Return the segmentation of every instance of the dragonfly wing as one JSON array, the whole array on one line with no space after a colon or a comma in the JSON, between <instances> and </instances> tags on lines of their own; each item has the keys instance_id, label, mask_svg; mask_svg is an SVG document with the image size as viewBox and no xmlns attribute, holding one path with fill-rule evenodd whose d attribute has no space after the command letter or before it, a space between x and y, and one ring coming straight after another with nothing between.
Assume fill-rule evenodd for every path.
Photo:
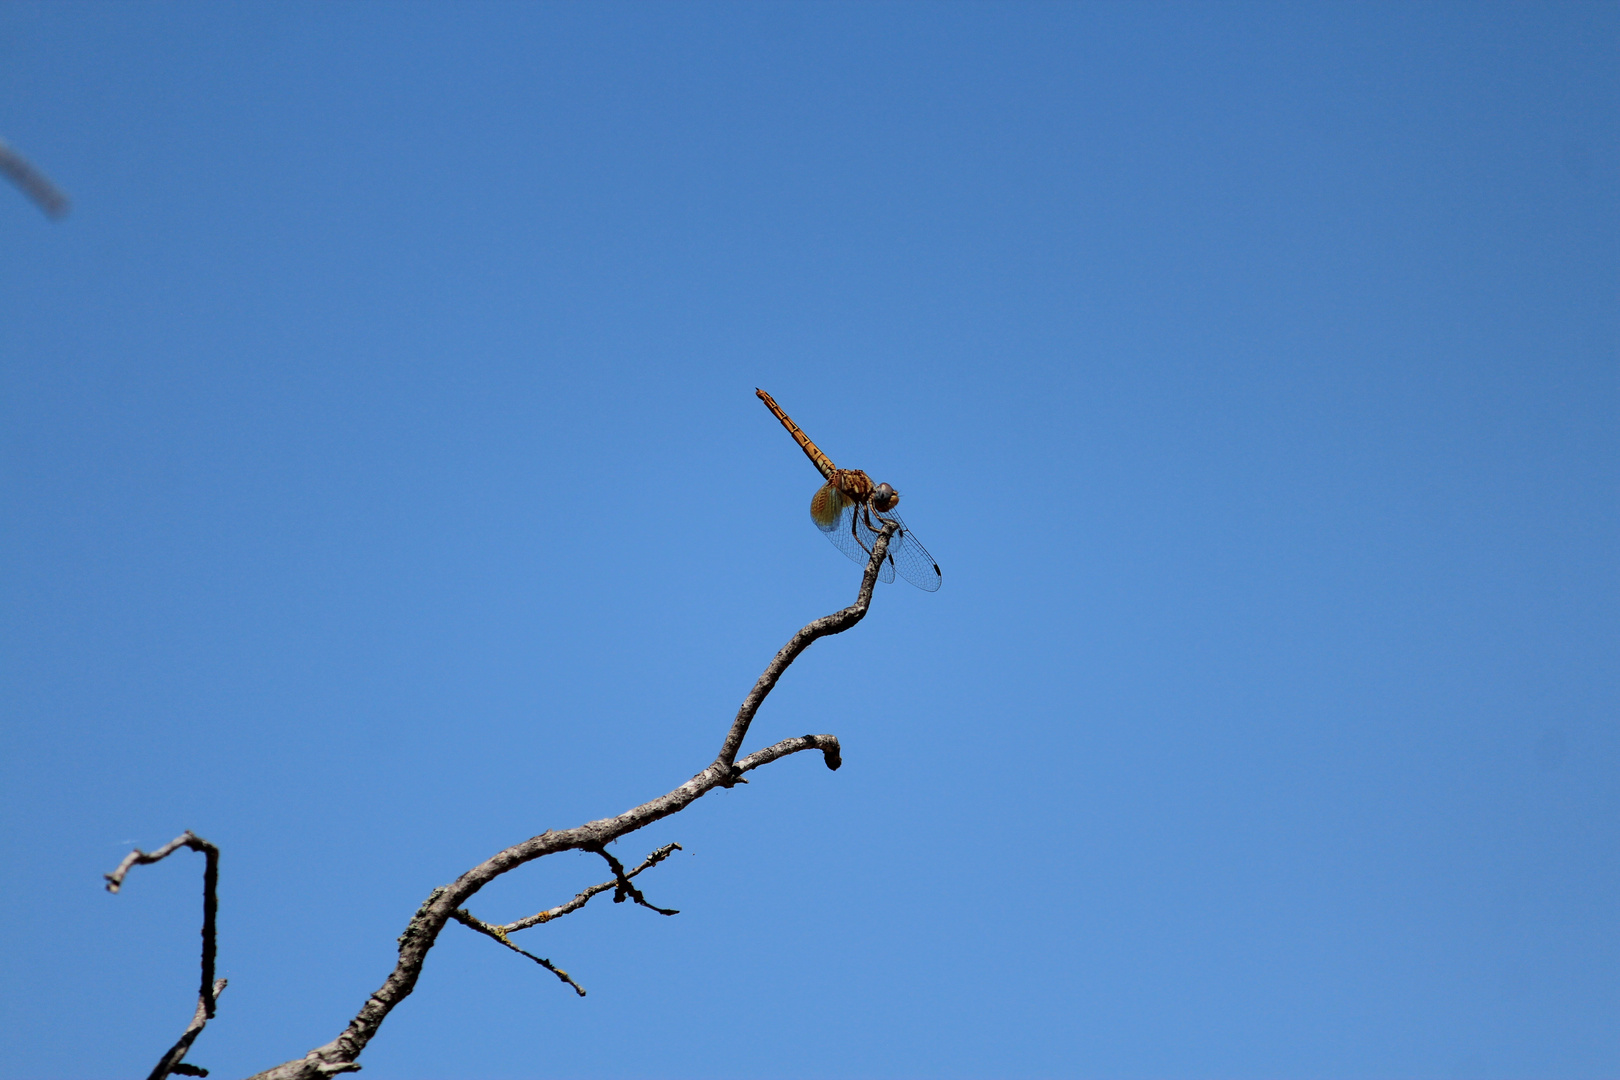
<instances>
[{"instance_id":1,"label":"dragonfly wing","mask_svg":"<svg viewBox=\"0 0 1620 1080\"><path fill-rule=\"evenodd\" d=\"M929 592L937 591L942 585L942 576L937 563L896 514L888 513L883 516L900 524L901 530L891 541L886 561L898 570L900 576L915 586Z\"/></svg>"},{"instance_id":2,"label":"dragonfly wing","mask_svg":"<svg viewBox=\"0 0 1620 1080\"><path fill-rule=\"evenodd\" d=\"M852 508L853 504L833 483L829 482L818 489L813 497L810 509L812 519L822 531L829 532L839 528L841 521L846 532L849 527L846 512Z\"/></svg>"},{"instance_id":3,"label":"dragonfly wing","mask_svg":"<svg viewBox=\"0 0 1620 1080\"><path fill-rule=\"evenodd\" d=\"M929 592L937 591L941 587L942 578L938 565L896 513L881 514L853 501L830 482L819 488L811 502L811 516L817 527L827 535L830 541L853 561L864 566L869 562L874 544L885 520L893 520L901 529L891 540L879 577L884 582L894 582L897 573L915 586Z\"/></svg>"},{"instance_id":4,"label":"dragonfly wing","mask_svg":"<svg viewBox=\"0 0 1620 1080\"><path fill-rule=\"evenodd\" d=\"M942 576L937 563L921 544L917 541L914 534L908 530L896 539L891 553L891 557L901 576L916 587L929 592L939 591L942 583Z\"/></svg>"},{"instance_id":5,"label":"dragonfly wing","mask_svg":"<svg viewBox=\"0 0 1620 1080\"><path fill-rule=\"evenodd\" d=\"M870 561L872 544L876 534L866 527L860 506L846 499L837 519L827 526L818 525L833 544L853 561L864 566ZM895 579L895 565L886 558L879 574L880 581L891 582Z\"/></svg>"}]
</instances>

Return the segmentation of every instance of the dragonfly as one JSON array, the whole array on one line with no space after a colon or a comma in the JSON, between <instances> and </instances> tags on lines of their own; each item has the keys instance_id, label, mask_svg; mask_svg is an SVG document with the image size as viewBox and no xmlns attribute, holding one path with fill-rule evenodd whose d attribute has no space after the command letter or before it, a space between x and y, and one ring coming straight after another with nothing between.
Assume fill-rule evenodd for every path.
<instances>
[{"instance_id":1,"label":"dragonfly","mask_svg":"<svg viewBox=\"0 0 1620 1080\"><path fill-rule=\"evenodd\" d=\"M765 391L756 388L756 394L777 418L827 481L813 495L810 510L812 520L836 547L857 563L870 563L874 541L887 522L899 526L890 542L878 577L885 582L893 582L897 574L915 586L929 592L938 591L943 580L938 564L894 511L901 495L888 483L875 484L864 471L839 469Z\"/></svg>"}]
</instances>

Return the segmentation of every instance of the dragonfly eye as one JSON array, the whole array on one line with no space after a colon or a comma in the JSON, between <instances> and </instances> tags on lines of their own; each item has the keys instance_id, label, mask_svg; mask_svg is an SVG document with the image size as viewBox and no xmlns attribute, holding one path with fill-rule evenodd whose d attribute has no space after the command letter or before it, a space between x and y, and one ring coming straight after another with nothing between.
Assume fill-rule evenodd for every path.
<instances>
[{"instance_id":1,"label":"dragonfly eye","mask_svg":"<svg viewBox=\"0 0 1620 1080\"><path fill-rule=\"evenodd\" d=\"M872 500L873 507L881 513L890 510L898 503L900 495L891 485L884 483L878 486L873 493Z\"/></svg>"}]
</instances>

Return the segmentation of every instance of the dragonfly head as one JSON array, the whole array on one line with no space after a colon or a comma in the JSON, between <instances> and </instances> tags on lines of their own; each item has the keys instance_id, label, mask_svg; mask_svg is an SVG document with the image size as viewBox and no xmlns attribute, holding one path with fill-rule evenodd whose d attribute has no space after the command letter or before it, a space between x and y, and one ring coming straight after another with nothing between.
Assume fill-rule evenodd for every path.
<instances>
[{"instance_id":1,"label":"dragonfly head","mask_svg":"<svg viewBox=\"0 0 1620 1080\"><path fill-rule=\"evenodd\" d=\"M880 513L891 510L899 501L900 495L889 483L881 483L873 492L871 499L872 508Z\"/></svg>"}]
</instances>

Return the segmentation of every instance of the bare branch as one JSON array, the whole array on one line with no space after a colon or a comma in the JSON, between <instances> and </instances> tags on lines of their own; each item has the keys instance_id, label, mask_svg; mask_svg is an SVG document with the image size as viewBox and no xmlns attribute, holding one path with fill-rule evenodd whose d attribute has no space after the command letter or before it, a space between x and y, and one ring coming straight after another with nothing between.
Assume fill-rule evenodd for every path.
<instances>
[{"instance_id":1,"label":"bare branch","mask_svg":"<svg viewBox=\"0 0 1620 1080\"><path fill-rule=\"evenodd\" d=\"M158 862L182 847L190 847L192 841L198 839L189 830L180 836L169 842L153 852L149 853L136 849L124 858L114 871L103 876L107 881L106 890L115 894L120 891L124 877L133 866Z\"/></svg>"},{"instance_id":2,"label":"bare branch","mask_svg":"<svg viewBox=\"0 0 1620 1080\"><path fill-rule=\"evenodd\" d=\"M744 773L779 759L805 750L816 749L822 751L827 769L835 771L842 765L840 745L836 737L829 734L805 736L787 739L749 755L736 765L737 772Z\"/></svg>"},{"instance_id":3,"label":"bare branch","mask_svg":"<svg viewBox=\"0 0 1620 1080\"><path fill-rule=\"evenodd\" d=\"M618 880L593 885L578 894L569 902L514 922L502 925L490 924L478 919L465 909L458 909L452 917L543 966L573 988L579 996L586 996L586 991L564 971L548 960L527 952L512 942L507 935L554 919L583 907L594 896L617 887ZM625 879L631 878L667 859L674 851L681 850L679 843L670 843L656 850L634 869L622 874Z\"/></svg>"},{"instance_id":4,"label":"bare branch","mask_svg":"<svg viewBox=\"0 0 1620 1080\"><path fill-rule=\"evenodd\" d=\"M590 849L606 860L615 874L616 884L614 903L621 903L628 897L638 904L663 915L670 916L678 914L678 910L660 908L646 900L645 896L631 883L621 863L602 846Z\"/></svg>"},{"instance_id":5,"label":"bare branch","mask_svg":"<svg viewBox=\"0 0 1620 1080\"><path fill-rule=\"evenodd\" d=\"M182 1060L207 1023L214 1003L227 985L227 980L219 979L211 986L211 993L200 998L192 1019L180 1038L170 1049L149 1074L147 1080L163 1080L172 1074L207 1077L208 1071L193 1065L184 1064Z\"/></svg>"},{"instance_id":6,"label":"bare branch","mask_svg":"<svg viewBox=\"0 0 1620 1080\"><path fill-rule=\"evenodd\" d=\"M512 933L551 921L581 908L593 897L616 887L618 881L609 881L592 886L582 891L567 903L501 926L505 932ZM672 843L655 850L639 865L626 873L626 877L633 878L645 870L657 865L681 847L678 843Z\"/></svg>"},{"instance_id":7,"label":"bare branch","mask_svg":"<svg viewBox=\"0 0 1620 1080\"><path fill-rule=\"evenodd\" d=\"M855 603L844 609L816 620L804 627L781 649L762 674L744 701L722 745L716 763L727 766L732 765L757 711L787 668L811 644L819 638L843 632L858 623L866 614L888 545L898 527L892 523L886 523L874 542L873 555L869 562Z\"/></svg>"},{"instance_id":8,"label":"bare branch","mask_svg":"<svg viewBox=\"0 0 1620 1080\"><path fill-rule=\"evenodd\" d=\"M159 862L183 846L205 854L201 970L198 1005L193 1019L179 1039L149 1075L148 1080L162 1080L172 1074L207 1076L206 1070L197 1070L195 1066L182 1066L182 1059L208 1020L214 1017L217 999L227 983L224 979L215 980L217 895L219 848L188 830L150 854L136 849L126 856L113 872L105 875L108 892L118 893L129 870L135 866Z\"/></svg>"},{"instance_id":9,"label":"bare branch","mask_svg":"<svg viewBox=\"0 0 1620 1080\"><path fill-rule=\"evenodd\" d=\"M69 198L25 158L0 139L0 173L4 174L51 218L60 218L66 215L70 206Z\"/></svg>"},{"instance_id":10,"label":"bare branch","mask_svg":"<svg viewBox=\"0 0 1620 1080\"><path fill-rule=\"evenodd\" d=\"M492 938L508 948L532 960L558 976L561 981L571 986L580 997L586 996L586 991L565 971L557 967L548 959L539 957L524 950L510 940L504 927L486 923L476 918L464 909L459 909L452 913L452 917L471 928Z\"/></svg>"},{"instance_id":11,"label":"bare branch","mask_svg":"<svg viewBox=\"0 0 1620 1080\"><path fill-rule=\"evenodd\" d=\"M749 756L740 766L735 759L755 715L788 666L815 640L850 629L865 617L889 543L899 526L889 522L878 534L854 604L806 625L777 653L743 703L714 762L674 790L619 815L589 822L572 829L547 831L501 851L448 884L433 889L408 923L399 940L399 959L395 968L336 1039L298 1058L257 1074L250 1080L312 1080L352 1066L392 1009L413 991L427 954L447 922L456 918L467 900L496 878L531 861L567 850L601 851L609 843L682 810L712 790L736 785L743 773L802 750L821 749L831 770L841 764L837 740L827 735L789 739ZM624 888L629 877L618 868L613 888Z\"/></svg>"}]
</instances>

